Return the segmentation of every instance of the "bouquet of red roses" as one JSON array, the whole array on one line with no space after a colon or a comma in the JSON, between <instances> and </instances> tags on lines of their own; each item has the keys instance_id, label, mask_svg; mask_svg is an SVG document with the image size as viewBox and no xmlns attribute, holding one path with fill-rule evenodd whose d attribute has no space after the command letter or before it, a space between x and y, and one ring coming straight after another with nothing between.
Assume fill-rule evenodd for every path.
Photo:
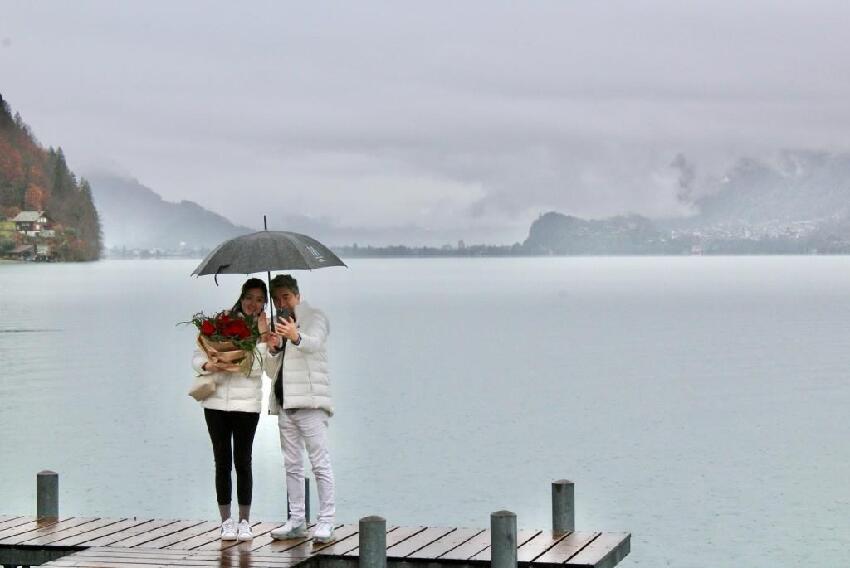
<instances>
[{"instance_id":1,"label":"bouquet of red roses","mask_svg":"<svg viewBox=\"0 0 850 568\"><path fill-rule=\"evenodd\" d=\"M240 371L247 374L251 371L258 342L261 336L257 318L246 315L235 316L226 311L222 311L212 316L207 316L201 312L197 313L192 317L191 322L199 329L198 342L200 347L207 355L211 362L225 364L224 370L233 372Z\"/></svg>"}]
</instances>

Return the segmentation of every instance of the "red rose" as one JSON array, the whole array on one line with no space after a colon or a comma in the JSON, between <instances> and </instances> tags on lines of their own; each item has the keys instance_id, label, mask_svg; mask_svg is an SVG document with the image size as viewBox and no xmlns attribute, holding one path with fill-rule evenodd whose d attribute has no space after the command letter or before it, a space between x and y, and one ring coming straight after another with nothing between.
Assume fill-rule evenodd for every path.
<instances>
[{"instance_id":1,"label":"red rose","mask_svg":"<svg viewBox=\"0 0 850 568\"><path fill-rule=\"evenodd\" d=\"M230 337L234 337L245 338L250 337L251 333L243 320L233 320L223 327L223 334Z\"/></svg>"},{"instance_id":2,"label":"red rose","mask_svg":"<svg viewBox=\"0 0 850 568\"><path fill-rule=\"evenodd\" d=\"M206 336L210 336L214 334L215 330L215 326L208 320L204 320L200 328L201 333Z\"/></svg>"}]
</instances>

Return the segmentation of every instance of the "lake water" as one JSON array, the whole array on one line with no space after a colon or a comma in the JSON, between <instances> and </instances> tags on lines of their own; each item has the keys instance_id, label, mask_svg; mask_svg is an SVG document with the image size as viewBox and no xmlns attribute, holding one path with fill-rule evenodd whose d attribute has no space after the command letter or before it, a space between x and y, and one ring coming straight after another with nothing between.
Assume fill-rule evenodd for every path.
<instances>
[{"instance_id":1,"label":"lake water","mask_svg":"<svg viewBox=\"0 0 850 568\"><path fill-rule=\"evenodd\" d=\"M336 413L331 423L331 445L338 487L338 520L351 523L368 514L383 514L391 524L489 526L489 512L505 508L517 512L520 528L547 528L550 522L550 481L564 477L576 481L577 529L632 531L632 552L624 566L848 566L850 539L850 257L671 257L667 258L597 258L350 260L350 268L299 274L303 297L326 310L332 322L330 353ZM209 312L233 304L241 277L189 278L196 261L152 260L46 265L0 264L0 504L0 513L34 514L35 472L47 468L61 473L61 513L71 515L215 518L212 455L200 407L187 396L194 330L176 324L200 309ZM254 449L254 518L280 520L285 510L282 464L275 419L262 417Z\"/></svg>"}]
</instances>

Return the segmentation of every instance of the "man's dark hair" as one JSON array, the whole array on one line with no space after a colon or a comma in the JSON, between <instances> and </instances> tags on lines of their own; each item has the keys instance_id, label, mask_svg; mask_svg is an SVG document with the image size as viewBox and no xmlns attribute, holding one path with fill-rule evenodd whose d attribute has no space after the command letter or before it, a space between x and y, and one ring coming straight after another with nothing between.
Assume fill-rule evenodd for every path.
<instances>
[{"instance_id":1,"label":"man's dark hair","mask_svg":"<svg viewBox=\"0 0 850 568\"><path fill-rule=\"evenodd\" d=\"M270 283L270 290L272 295L274 295L275 291L279 289L284 288L297 295L300 294L298 286L297 280L287 273L282 275L278 275L273 278Z\"/></svg>"}]
</instances>

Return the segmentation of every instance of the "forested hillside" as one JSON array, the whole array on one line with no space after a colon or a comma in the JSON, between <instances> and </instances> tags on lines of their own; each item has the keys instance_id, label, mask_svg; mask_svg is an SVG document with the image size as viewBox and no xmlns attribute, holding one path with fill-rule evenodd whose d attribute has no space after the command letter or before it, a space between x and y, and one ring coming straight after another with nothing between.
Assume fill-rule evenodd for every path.
<instances>
[{"instance_id":1,"label":"forested hillside","mask_svg":"<svg viewBox=\"0 0 850 568\"><path fill-rule=\"evenodd\" d=\"M9 221L22 211L44 211L50 220L50 237L43 237L55 260L82 261L99 259L101 250L101 226L88 181L77 178L68 167L61 148L42 148L19 114L14 114L0 94L0 219ZM7 233L0 237L0 253L13 249L16 245L27 244L29 239L43 238L17 234L10 237Z\"/></svg>"}]
</instances>

